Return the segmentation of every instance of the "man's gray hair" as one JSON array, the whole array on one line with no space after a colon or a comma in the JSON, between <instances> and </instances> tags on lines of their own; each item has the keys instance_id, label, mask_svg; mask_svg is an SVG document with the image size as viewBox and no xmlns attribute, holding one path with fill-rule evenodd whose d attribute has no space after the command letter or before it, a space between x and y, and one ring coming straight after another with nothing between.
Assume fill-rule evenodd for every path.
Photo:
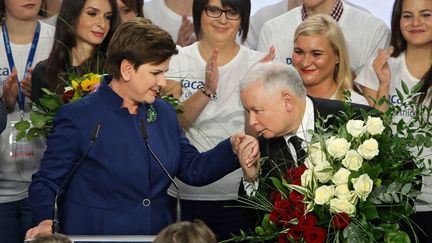
<instances>
[{"instance_id":1,"label":"man's gray hair","mask_svg":"<svg viewBox=\"0 0 432 243\"><path fill-rule=\"evenodd\" d=\"M271 93L275 91L281 91L286 90L290 91L295 95L301 98L305 98L306 94L306 90L302 80L296 69L293 67L285 64L277 63L269 62L271 63L258 63L251 67L251 68L240 82L240 91L246 88L255 82L259 81L263 82L264 89L268 92Z\"/></svg>"}]
</instances>

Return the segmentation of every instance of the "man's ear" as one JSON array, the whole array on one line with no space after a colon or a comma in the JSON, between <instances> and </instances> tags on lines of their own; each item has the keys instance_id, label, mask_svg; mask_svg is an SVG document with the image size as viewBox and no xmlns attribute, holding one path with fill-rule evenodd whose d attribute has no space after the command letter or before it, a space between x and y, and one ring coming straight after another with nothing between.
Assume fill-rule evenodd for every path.
<instances>
[{"instance_id":1,"label":"man's ear","mask_svg":"<svg viewBox=\"0 0 432 243\"><path fill-rule=\"evenodd\" d=\"M282 97L284 104L285 110L287 111L291 111L293 108L294 102L292 94L287 91L282 91Z\"/></svg>"},{"instance_id":2,"label":"man's ear","mask_svg":"<svg viewBox=\"0 0 432 243\"><path fill-rule=\"evenodd\" d=\"M125 59L121 62L120 67L120 73L123 80L128 81L130 80L131 75L134 70L134 65L129 60Z\"/></svg>"}]
</instances>

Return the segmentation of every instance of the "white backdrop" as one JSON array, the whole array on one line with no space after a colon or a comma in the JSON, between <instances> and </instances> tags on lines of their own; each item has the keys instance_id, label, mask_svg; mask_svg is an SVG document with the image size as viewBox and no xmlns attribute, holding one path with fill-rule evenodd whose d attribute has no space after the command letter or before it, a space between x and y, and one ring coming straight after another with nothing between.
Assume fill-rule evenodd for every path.
<instances>
[{"instance_id":1,"label":"white backdrop","mask_svg":"<svg viewBox=\"0 0 432 243\"><path fill-rule=\"evenodd\" d=\"M370 11L373 15L378 17L385 21L388 25L389 27L390 25L391 10L394 2L394 0L348 0L353 3L364 7ZM252 4L252 14L254 13L260 8L267 5L270 5L277 2L282 1L280 0L251 0ZM147 2L151 0L143 0ZM181 1L183 0L178 0Z\"/></svg>"}]
</instances>

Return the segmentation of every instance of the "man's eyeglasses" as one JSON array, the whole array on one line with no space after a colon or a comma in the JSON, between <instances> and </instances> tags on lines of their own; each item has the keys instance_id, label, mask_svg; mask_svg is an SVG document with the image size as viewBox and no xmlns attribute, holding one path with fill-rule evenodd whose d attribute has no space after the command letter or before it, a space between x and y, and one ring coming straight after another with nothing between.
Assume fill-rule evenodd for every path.
<instances>
[{"instance_id":1,"label":"man's eyeglasses","mask_svg":"<svg viewBox=\"0 0 432 243\"><path fill-rule=\"evenodd\" d=\"M233 9L229 9L225 10L218 8L220 7L212 6L208 6L204 8L204 9L207 16L213 18L218 18L223 14L221 13L225 13L226 18L230 20L237 20L241 18L240 14L237 10Z\"/></svg>"}]
</instances>

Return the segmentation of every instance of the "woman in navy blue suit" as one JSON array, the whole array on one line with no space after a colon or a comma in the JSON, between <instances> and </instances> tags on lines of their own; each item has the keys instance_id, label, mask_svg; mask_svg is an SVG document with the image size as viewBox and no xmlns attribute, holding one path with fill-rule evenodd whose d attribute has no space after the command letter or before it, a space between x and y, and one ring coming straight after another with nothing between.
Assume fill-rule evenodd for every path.
<instances>
[{"instance_id":1,"label":"woman in navy blue suit","mask_svg":"<svg viewBox=\"0 0 432 243\"><path fill-rule=\"evenodd\" d=\"M173 210L170 208L166 191L171 181L162 167L154 157L157 157L170 175L197 186L208 184L216 180L239 167L239 162L236 158L236 153L245 172L259 157L257 141L248 135L238 134L218 144L215 148L200 154L186 139L178 122L175 111L165 102L157 98L159 90L166 85L164 75L168 68L170 57L177 53L176 46L169 34L158 27L147 23L141 17L120 26L114 35L108 49L108 70L113 79L104 81L98 91L76 102L64 106L59 112L55 120L53 132L47 138L47 148L39 170L35 173L29 190L31 203L36 227L29 230L26 237L30 238L51 233L53 221L53 209L56 195L69 174L74 171L59 203L60 232L71 235L123 235L156 234L163 228L173 222ZM149 146L156 155L152 156Z\"/></svg>"}]
</instances>

